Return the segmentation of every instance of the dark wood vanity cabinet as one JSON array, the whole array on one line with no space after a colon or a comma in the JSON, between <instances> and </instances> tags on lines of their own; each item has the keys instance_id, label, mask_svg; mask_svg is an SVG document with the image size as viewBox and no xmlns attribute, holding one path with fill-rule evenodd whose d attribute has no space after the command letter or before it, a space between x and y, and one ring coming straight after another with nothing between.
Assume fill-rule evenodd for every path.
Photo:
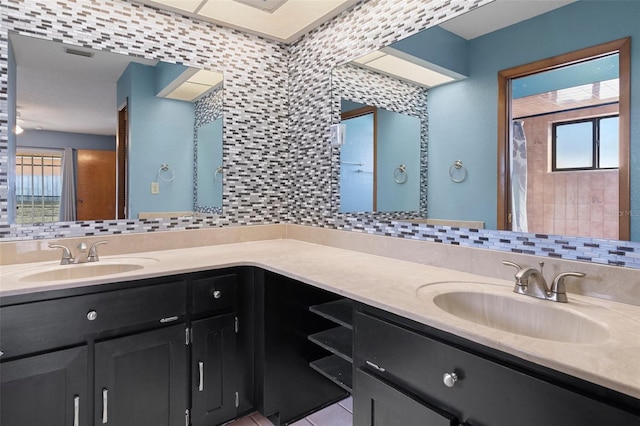
<instances>
[{"instance_id":1,"label":"dark wood vanity cabinet","mask_svg":"<svg viewBox=\"0 0 640 426\"><path fill-rule=\"evenodd\" d=\"M186 411L188 406L187 385L187 355L184 323L176 325L99 342L95 343L95 384L93 393L95 402L94 425L103 424L117 426L149 426L185 424Z\"/></svg>"},{"instance_id":2,"label":"dark wood vanity cabinet","mask_svg":"<svg viewBox=\"0 0 640 426\"><path fill-rule=\"evenodd\" d=\"M451 425L490 426L591 425L595 426L640 424L640 407L637 400L591 384L583 383L557 372L547 371L526 362L517 362L481 346L379 310L359 305L354 321L355 341L354 426L396 424L409 425ZM398 416L402 423L388 423L389 416Z\"/></svg>"},{"instance_id":3,"label":"dark wood vanity cabinet","mask_svg":"<svg viewBox=\"0 0 640 426\"><path fill-rule=\"evenodd\" d=\"M91 395L88 380L88 347L84 345L74 348L54 351L6 362L0 363L0 424L4 426L49 425L89 425L89 411Z\"/></svg>"},{"instance_id":4,"label":"dark wood vanity cabinet","mask_svg":"<svg viewBox=\"0 0 640 426\"><path fill-rule=\"evenodd\" d=\"M129 426L219 425L253 406L253 330L250 326L237 334L238 322L253 325L253 292L251 282L242 287L238 282L251 277L252 269L234 269L36 294L33 300L7 297L0 300L0 421L3 426L47 425L58 426L106 425Z\"/></svg>"},{"instance_id":5,"label":"dark wood vanity cabinet","mask_svg":"<svg viewBox=\"0 0 640 426\"><path fill-rule=\"evenodd\" d=\"M310 363L327 357L331 353L308 339L309 336L335 326L332 321L324 318L309 310L310 306L341 299L338 295L276 274L264 271L257 271L256 286L256 298L259 302L256 310L255 331L257 340L256 347L256 408L276 424L289 424L317 409L349 396L349 392L311 368Z\"/></svg>"}]
</instances>

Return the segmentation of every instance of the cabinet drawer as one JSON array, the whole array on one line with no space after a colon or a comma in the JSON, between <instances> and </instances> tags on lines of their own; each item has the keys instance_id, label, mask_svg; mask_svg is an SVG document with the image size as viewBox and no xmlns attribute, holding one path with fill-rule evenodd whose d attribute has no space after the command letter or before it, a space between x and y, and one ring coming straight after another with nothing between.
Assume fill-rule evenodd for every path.
<instances>
[{"instance_id":1,"label":"cabinet drawer","mask_svg":"<svg viewBox=\"0 0 640 426\"><path fill-rule=\"evenodd\" d=\"M186 288L183 281L142 287L131 288L59 299L17 305L0 308L0 350L4 352L3 358L5 358L77 344L86 340L88 335L95 335L106 331L145 324L159 324L176 319L186 314ZM90 321L90 312L94 313L95 318Z\"/></svg>"},{"instance_id":2,"label":"cabinet drawer","mask_svg":"<svg viewBox=\"0 0 640 426\"><path fill-rule=\"evenodd\" d=\"M357 311L355 319L355 335L356 367L366 370L416 395L421 399L471 424L535 426L546 424L578 425L633 424L639 420L637 416L584 395L579 394L483 357L465 351L411 330ZM444 384L444 373L455 373L458 379L451 388Z\"/></svg>"},{"instance_id":3,"label":"cabinet drawer","mask_svg":"<svg viewBox=\"0 0 640 426\"><path fill-rule=\"evenodd\" d=\"M200 314L206 312L217 311L227 309L234 309L237 301L237 274L228 274L219 276L209 277L193 280L192 287L192 304L193 314Z\"/></svg>"}]
</instances>

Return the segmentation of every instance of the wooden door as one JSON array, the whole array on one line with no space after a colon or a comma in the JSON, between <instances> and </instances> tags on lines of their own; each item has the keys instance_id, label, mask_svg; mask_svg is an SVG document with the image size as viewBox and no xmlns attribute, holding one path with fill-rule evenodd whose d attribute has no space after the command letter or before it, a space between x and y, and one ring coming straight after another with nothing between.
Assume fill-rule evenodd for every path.
<instances>
[{"instance_id":1,"label":"wooden door","mask_svg":"<svg viewBox=\"0 0 640 426\"><path fill-rule=\"evenodd\" d=\"M4 426L48 425L52 426L85 425L89 422L88 408L88 353L86 345L80 347L58 351L2 363L0 365L0 423Z\"/></svg>"},{"instance_id":2,"label":"wooden door","mask_svg":"<svg viewBox=\"0 0 640 426\"><path fill-rule=\"evenodd\" d=\"M77 220L107 220L115 218L116 206L116 151L92 150L77 150L77 157Z\"/></svg>"},{"instance_id":3,"label":"wooden door","mask_svg":"<svg viewBox=\"0 0 640 426\"><path fill-rule=\"evenodd\" d=\"M178 325L100 342L95 344L95 424L105 424L113 426L172 426L185 424L187 404L187 349L185 339L185 324Z\"/></svg>"}]
</instances>

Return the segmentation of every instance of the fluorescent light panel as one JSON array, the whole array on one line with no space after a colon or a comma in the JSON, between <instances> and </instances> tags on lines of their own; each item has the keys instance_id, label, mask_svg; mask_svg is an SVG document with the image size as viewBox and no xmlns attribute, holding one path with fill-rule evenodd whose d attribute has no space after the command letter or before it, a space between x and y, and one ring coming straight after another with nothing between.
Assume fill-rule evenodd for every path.
<instances>
[{"instance_id":1,"label":"fluorescent light panel","mask_svg":"<svg viewBox=\"0 0 640 426\"><path fill-rule=\"evenodd\" d=\"M425 87L432 87L450 82L465 77L456 73L394 49L385 48L356 59L351 62L377 72L395 77Z\"/></svg>"}]
</instances>

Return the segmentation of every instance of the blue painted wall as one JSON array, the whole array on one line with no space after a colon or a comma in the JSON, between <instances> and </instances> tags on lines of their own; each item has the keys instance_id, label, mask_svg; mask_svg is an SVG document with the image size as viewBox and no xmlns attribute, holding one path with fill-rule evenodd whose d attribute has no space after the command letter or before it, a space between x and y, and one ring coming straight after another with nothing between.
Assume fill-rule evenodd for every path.
<instances>
[{"instance_id":1,"label":"blue painted wall","mask_svg":"<svg viewBox=\"0 0 640 426\"><path fill-rule=\"evenodd\" d=\"M562 8L473 40L469 41L469 79L431 89L428 96L429 118L429 135L428 208L430 217L466 220L484 220L488 228L496 228L497 134L497 71L507 68L629 36L633 37L632 47L631 130L631 214L632 240L640 241L640 78L638 72L640 63L640 1L579 1ZM467 180L459 185L450 181L448 168L457 159L462 159L468 172Z\"/></svg>"},{"instance_id":2,"label":"blue painted wall","mask_svg":"<svg viewBox=\"0 0 640 426\"><path fill-rule=\"evenodd\" d=\"M193 156L194 108L192 103L155 97L156 68L139 64L131 63L118 81L118 105L122 105L128 97L129 125L129 203L129 217L137 218L139 212L160 212L191 211L193 207ZM175 173L175 178L168 183L158 178L158 171L162 163L167 163ZM159 182L160 191L159 195L152 195L150 190L151 182ZM170 174L162 173L162 177L169 178Z\"/></svg>"},{"instance_id":3,"label":"blue painted wall","mask_svg":"<svg viewBox=\"0 0 640 426\"><path fill-rule=\"evenodd\" d=\"M402 211L418 211L420 207L420 118L389 111L379 108L377 112L377 211L385 212ZM401 164L406 166L406 174L396 170ZM399 181L407 180L400 185L394 179L394 171Z\"/></svg>"}]
</instances>

